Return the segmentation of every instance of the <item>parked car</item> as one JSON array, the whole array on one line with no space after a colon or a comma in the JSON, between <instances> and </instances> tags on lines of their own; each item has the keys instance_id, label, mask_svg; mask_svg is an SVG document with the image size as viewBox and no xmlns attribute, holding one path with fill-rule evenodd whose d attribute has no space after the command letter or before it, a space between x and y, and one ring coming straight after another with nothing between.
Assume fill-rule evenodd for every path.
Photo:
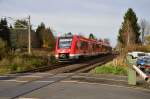
<instances>
[{"instance_id":1,"label":"parked car","mask_svg":"<svg viewBox=\"0 0 150 99\"><path fill-rule=\"evenodd\" d=\"M128 55L130 55L133 59L143 56L147 56L147 54L143 52L133 51L135 52L129 52Z\"/></svg>"},{"instance_id":2,"label":"parked car","mask_svg":"<svg viewBox=\"0 0 150 99\"><path fill-rule=\"evenodd\" d=\"M150 73L150 56L145 56L137 58L136 64L138 68L140 68L142 71L146 73Z\"/></svg>"}]
</instances>

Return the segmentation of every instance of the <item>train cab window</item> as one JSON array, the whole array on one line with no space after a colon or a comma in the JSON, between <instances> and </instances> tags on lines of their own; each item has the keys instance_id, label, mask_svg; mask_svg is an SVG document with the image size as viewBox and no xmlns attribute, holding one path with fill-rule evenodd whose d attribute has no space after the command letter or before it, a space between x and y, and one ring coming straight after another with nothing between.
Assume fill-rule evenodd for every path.
<instances>
[{"instance_id":1,"label":"train cab window","mask_svg":"<svg viewBox=\"0 0 150 99\"><path fill-rule=\"evenodd\" d=\"M72 43L72 38L64 37L63 38L59 38L59 48L70 48Z\"/></svg>"}]
</instances>

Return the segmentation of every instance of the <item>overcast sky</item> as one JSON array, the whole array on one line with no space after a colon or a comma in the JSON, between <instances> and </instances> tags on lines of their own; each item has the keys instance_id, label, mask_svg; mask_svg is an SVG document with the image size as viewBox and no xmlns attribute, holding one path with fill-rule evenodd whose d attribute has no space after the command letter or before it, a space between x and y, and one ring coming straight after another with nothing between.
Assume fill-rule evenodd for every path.
<instances>
[{"instance_id":1,"label":"overcast sky","mask_svg":"<svg viewBox=\"0 0 150 99\"><path fill-rule=\"evenodd\" d=\"M31 22L34 26L35 27L42 22L44 22L48 28L49 27L50 27L57 32L62 32L60 33L69 32L73 32L79 33L85 35L89 35L87 34L91 33L95 34L97 38L109 38L113 47L116 43L117 36L118 34L118 30L120 27L123 20L123 16L129 7L133 9L136 13L139 19L139 20L143 18L147 20L148 22L150 19L150 11L149 13L150 7L150 0L0 0L0 17L5 16L13 17L18 18L26 17L31 14Z\"/></svg>"}]
</instances>

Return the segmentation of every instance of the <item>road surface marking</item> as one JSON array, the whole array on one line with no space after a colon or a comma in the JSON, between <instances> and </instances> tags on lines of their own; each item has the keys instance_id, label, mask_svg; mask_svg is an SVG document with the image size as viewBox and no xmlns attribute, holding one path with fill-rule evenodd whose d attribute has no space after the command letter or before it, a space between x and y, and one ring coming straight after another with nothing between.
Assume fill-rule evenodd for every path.
<instances>
[{"instance_id":1,"label":"road surface marking","mask_svg":"<svg viewBox=\"0 0 150 99\"><path fill-rule=\"evenodd\" d=\"M20 97L20 98L17 99L40 99L38 98L27 98Z\"/></svg>"},{"instance_id":2,"label":"road surface marking","mask_svg":"<svg viewBox=\"0 0 150 99\"><path fill-rule=\"evenodd\" d=\"M1 81L6 81L15 82L17 80L0 80Z\"/></svg>"},{"instance_id":3,"label":"road surface marking","mask_svg":"<svg viewBox=\"0 0 150 99\"><path fill-rule=\"evenodd\" d=\"M18 76L21 77L27 78L25 77L29 78L31 77L34 78L42 78L42 76L30 75L25 76L27 75L23 76Z\"/></svg>"},{"instance_id":4,"label":"road surface marking","mask_svg":"<svg viewBox=\"0 0 150 99\"><path fill-rule=\"evenodd\" d=\"M68 76L59 75L57 75L55 76L53 77L66 77Z\"/></svg>"},{"instance_id":5,"label":"road surface marking","mask_svg":"<svg viewBox=\"0 0 150 99\"><path fill-rule=\"evenodd\" d=\"M17 80L0 80L1 81L12 82L27 82L29 81Z\"/></svg>"},{"instance_id":6,"label":"road surface marking","mask_svg":"<svg viewBox=\"0 0 150 99\"><path fill-rule=\"evenodd\" d=\"M80 78L81 77L86 79L87 78L92 78L102 80L100 79L109 80L116 81L127 82L126 80L122 80L112 79L100 78L95 77L91 77L79 76L74 77L76 76L72 77L73 78Z\"/></svg>"},{"instance_id":7,"label":"road surface marking","mask_svg":"<svg viewBox=\"0 0 150 99\"><path fill-rule=\"evenodd\" d=\"M98 84L106 86L115 87L120 87L124 88L133 89L139 90L146 91L150 92L150 90L148 89L137 87L136 86L134 87L130 86L132 87L130 87L118 85L104 84L100 83L88 82L74 81L76 83L81 83L86 84L84 83L89 84L94 84L92 85L97 84ZM68 83L71 83L71 81L60 81L66 83L64 82Z\"/></svg>"},{"instance_id":8,"label":"road surface marking","mask_svg":"<svg viewBox=\"0 0 150 99\"><path fill-rule=\"evenodd\" d=\"M46 82L51 83L56 81L34 81L37 82Z\"/></svg>"},{"instance_id":9,"label":"road surface marking","mask_svg":"<svg viewBox=\"0 0 150 99\"><path fill-rule=\"evenodd\" d=\"M69 82L67 83L72 82L79 82L77 81L73 80L75 81L67 80L63 80L65 81L59 81L62 82Z\"/></svg>"}]
</instances>

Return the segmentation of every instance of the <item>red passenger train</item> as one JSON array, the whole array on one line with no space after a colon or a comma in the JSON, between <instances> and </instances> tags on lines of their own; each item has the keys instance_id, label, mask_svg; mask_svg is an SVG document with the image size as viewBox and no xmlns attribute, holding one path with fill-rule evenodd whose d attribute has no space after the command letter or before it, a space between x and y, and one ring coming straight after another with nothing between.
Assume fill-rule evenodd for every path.
<instances>
[{"instance_id":1,"label":"red passenger train","mask_svg":"<svg viewBox=\"0 0 150 99\"><path fill-rule=\"evenodd\" d=\"M64 36L58 37L56 42L55 57L56 59L60 61L73 60L78 59L82 57L87 57L94 56L98 55L111 53L111 49L112 49L108 42L105 42L101 40L98 41L98 40L86 38L82 36L78 35L66 35Z\"/></svg>"}]
</instances>

